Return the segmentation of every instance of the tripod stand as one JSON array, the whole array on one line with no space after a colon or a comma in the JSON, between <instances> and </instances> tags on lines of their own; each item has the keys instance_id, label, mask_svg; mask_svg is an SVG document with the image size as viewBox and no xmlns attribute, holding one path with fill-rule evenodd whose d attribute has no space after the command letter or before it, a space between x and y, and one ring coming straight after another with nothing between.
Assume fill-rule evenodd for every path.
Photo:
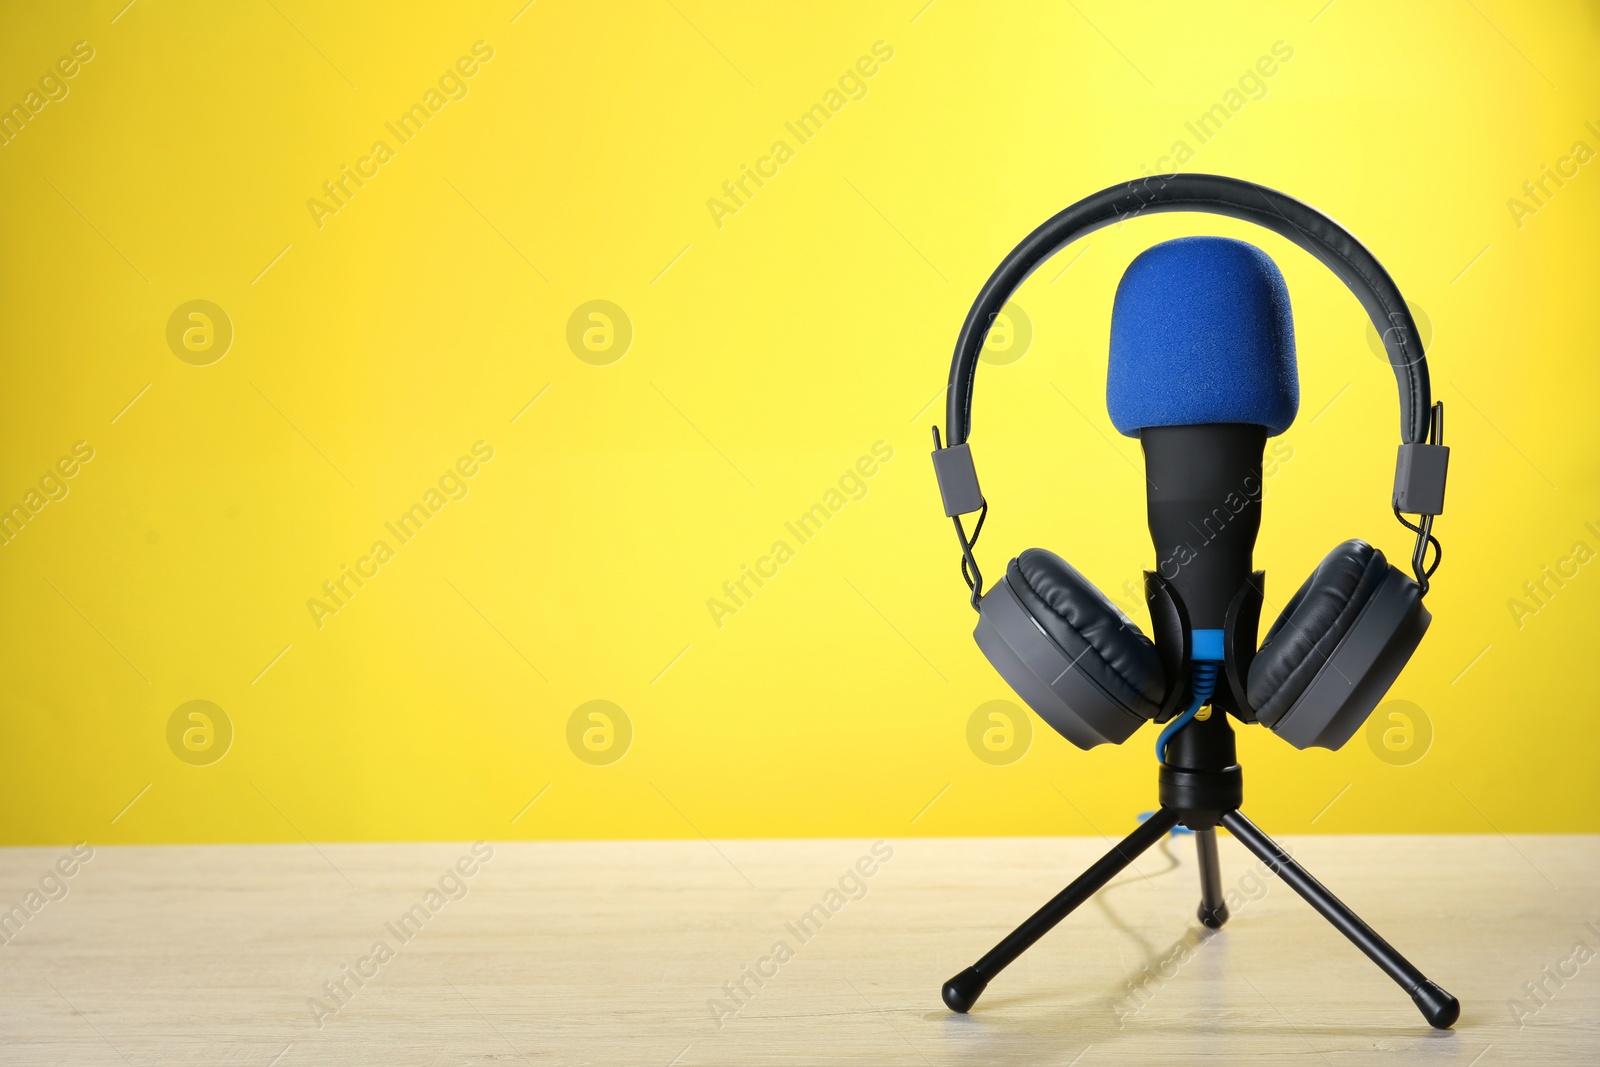
<instances>
[{"instance_id":1,"label":"tripod stand","mask_svg":"<svg viewBox=\"0 0 1600 1067\"><path fill-rule=\"evenodd\" d=\"M1207 928L1218 929L1227 921L1214 828L1220 823L1407 992L1431 1026L1448 1030L1460 1016L1460 1001L1425 976L1239 811L1243 791L1232 729L1224 713L1215 710L1207 720L1194 720L1171 737L1159 774L1160 809L977 962L948 981L941 992L946 1005L955 1012L969 1012L992 978L1180 823L1196 833L1202 888L1198 917Z\"/></svg>"}]
</instances>

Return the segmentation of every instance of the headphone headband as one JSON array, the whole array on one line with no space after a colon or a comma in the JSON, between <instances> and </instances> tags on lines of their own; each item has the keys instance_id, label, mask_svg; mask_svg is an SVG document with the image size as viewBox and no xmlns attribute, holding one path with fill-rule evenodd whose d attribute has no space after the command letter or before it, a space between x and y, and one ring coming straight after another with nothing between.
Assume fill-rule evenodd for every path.
<instances>
[{"instance_id":1,"label":"headphone headband","mask_svg":"<svg viewBox=\"0 0 1600 1067\"><path fill-rule=\"evenodd\" d=\"M962 326L951 365L945 440L934 428L934 463L947 517L952 518L963 555L962 572L976 609L983 592L982 577L972 551L987 512L969 447L973 382L981 351L994 318L1026 278L1045 261L1077 239L1106 226L1148 213L1182 210L1238 218L1281 234L1325 264L1360 301L1381 337L1399 386L1402 442L1398 450L1392 504L1397 519L1417 535L1411 564L1422 593L1439 561L1439 543L1431 533L1433 517L1442 513L1449 451L1443 444L1443 404L1433 405L1425 354L1407 303L1383 266L1353 235L1311 206L1270 188L1240 179L1208 174L1155 175L1106 188L1059 212L1027 236L997 267L979 293ZM970 539L960 515L981 512ZM1428 545L1436 549L1432 566L1425 566ZM1403 518L1403 512L1420 516L1416 525Z\"/></svg>"},{"instance_id":2,"label":"headphone headband","mask_svg":"<svg viewBox=\"0 0 1600 1067\"><path fill-rule=\"evenodd\" d=\"M1074 241L1098 229L1147 213L1181 211L1215 214L1240 219L1277 232L1317 258L1335 274L1360 301L1383 341L1400 389L1402 443L1410 446L1427 443L1432 416L1430 384L1423 350L1412 315L1400 291L1378 260L1348 231L1307 204L1265 186L1229 177L1204 174L1173 174L1129 181L1104 189L1063 210L1033 231L1001 262L980 291L960 331L951 367L945 445L956 446L966 443L970 430L973 381L981 350L993 320L1018 287L1040 265Z\"/></svg>"}]
</instances>

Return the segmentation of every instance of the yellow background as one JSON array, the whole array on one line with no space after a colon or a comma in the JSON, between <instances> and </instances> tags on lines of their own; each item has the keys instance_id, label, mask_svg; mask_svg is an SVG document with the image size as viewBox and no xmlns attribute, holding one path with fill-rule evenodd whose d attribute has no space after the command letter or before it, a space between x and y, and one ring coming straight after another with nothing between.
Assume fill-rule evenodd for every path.
<instances>
[{"instance_id":1,"label":"yellow background","mask_svg":"<svg viewBox=\"0 0 1600 1067\"><path fill-rule=\"evenodd\" d=\"M1151 726L1123 747L1080 752L1041 726L1021 760L995 767L968 749L967 720L986 701L1014 698L980 656L927 457L954 335L979 284L1017 239L1066 203L1156 165L1182 139L1195 153L1184 168L1248 177L1306 200L1354 229L1433 323L1432 372L1454 455L1432 631L1390 695L1420 707L1434 734L1423 758L1396 766L1359 735L1342 751L1298 753L1258 728L1240 730L1251 815L1277 832L1597 830L1592 678L1600 611L1600 564L1589 564L1519 626L1507 603L1582 540L1600 550L1595 397L1600 163L1590 162L1519 226L1506 202L1583 141L1600 150L1600 22L1591 3L1205 5L840 3L780 9L700 0L407 5L111 3L8 6L0 39L0 102L19 101L81 39L95 55L0 154L0 502L9 509L80 439L95 455L0 553L1 838L8 842L1119 833L1155 801ZM1362 535L1402 561L1411 543L1387 510L1397 428L1396 389L1355 301L1316 262L1275 236L1212 217L1164 216L1105 231L1040 271L1018 295L1034 326L1028 353L980 373L974 444L993 511L980 554L991 578L1030 544L1060 551L1117 598L1151 561L1136 443L1114 434L1102 403L1110 297L1123 268L1144 246L1183 233L1219 233L1258 242L1282 264L1296 310L1303 397L1290 460L1272 477L1257 558L1278 606L1333 543ZM480 439L495 457L320 630L306 605ZM320 229L306 205L480 39L494 59ZM880 440L894 457L720 629L706 606ZM603 367L580 361L565 341L573 309L598 298L625 308L635 336L624 358ZM196 298L224 308L236 335L221 361L193 367L167 347L168 317ZM220 762L191 767L167 747L168 717L197 698L223 707L235 736ZM594 767L568 748L568 717L591 699L624 708L634 735L623 759ZM881 40L894 54L808 144L784 130ZM1281 40L1294 54L1203 146L1187 128ZM720 228L706 202L782 138L795 155Z\"/></svg>"}]
</instances>

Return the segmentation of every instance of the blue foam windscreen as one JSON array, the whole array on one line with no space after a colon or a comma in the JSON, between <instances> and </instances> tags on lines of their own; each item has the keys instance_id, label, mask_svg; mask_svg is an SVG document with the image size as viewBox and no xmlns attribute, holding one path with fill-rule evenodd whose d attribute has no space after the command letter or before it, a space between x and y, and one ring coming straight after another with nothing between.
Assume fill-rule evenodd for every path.
<instances>
[{"instance_id":1,"label":"blue foam windscreen","mask_svg":"<svg viewBox=\"0 0 1600 1067\"><path fill-rule=\"evenodd\" d=\"M1144 427L1239 422L1267 427L1270 436L1281 433L1294 421L1299 397L1292 316L1287 289L1279 269L1266 253L1247 242L1217 237L1190 237L1160 243L1143 252L1129 265L1116 291L1111 326L1106 406L1119 432L1136 438Z\"/></svg>"}]
</instances>

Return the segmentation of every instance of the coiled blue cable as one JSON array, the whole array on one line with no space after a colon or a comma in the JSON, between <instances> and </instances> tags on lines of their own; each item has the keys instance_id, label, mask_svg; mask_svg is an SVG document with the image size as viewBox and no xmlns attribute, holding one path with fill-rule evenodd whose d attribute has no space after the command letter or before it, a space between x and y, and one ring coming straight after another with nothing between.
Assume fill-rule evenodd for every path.
<instances>
[{"instance_id":1,"label":"coiled blue cable","mask_svg":"<svg viewBox=\"0 0 1600 1067\"><path fill-rule=\"evenodd\" d=\"M1180 729L1189 724L1214 693L1223 653L1222 630L1195 630L1191 636L1191 702L1185 711L1166 726L1156 740L1156 753L1159 761L1164 762L1168 742Z\"/></svg>"}]
</instances>

